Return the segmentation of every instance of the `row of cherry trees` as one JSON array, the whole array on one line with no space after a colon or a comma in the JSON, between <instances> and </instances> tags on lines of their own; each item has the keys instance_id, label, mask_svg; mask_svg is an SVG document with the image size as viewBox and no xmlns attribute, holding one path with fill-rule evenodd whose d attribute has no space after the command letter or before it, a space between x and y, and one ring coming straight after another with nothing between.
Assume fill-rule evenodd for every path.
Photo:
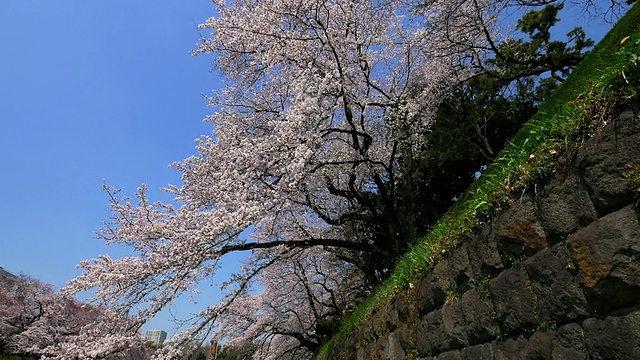
<instances>
[{"instance_id":1,"label":"row of cherry trees","mask_svg":"<svg viewBox=\"0 0 640 360\"><path fill-rule=\"evenodd\" d=\"M140 335L133 326L136 324L127 317L123 317L108 309L84 304L58 293L51 286L29 277L21 276L0 278L0 353L19 354L54 359L70 360L89 359L143 359L149 357Z\"/></svg>"},{"instance_id":2,"label":"row of cherry trees","mask_svg":"<svg viewBox=\"0 0 640 360\"><path fill-rule=\"evenodd\" d=\"M249 254L240 271L225 282L223 300L202 309L187 328L154 354L155 359L182 359L193 339L213 337L231 346L236 353L260 359L307 359L335 330L339 323L387 276L418 234L412 202L419 192L410 175L420 153L435 143L428 136L436 119L443 116L443 104L451 107L466 81L484 74L501 77L486 60L492 55L495 62L512 60L526 70L528 58L519 59L502 47L497 22L502 11L510 6L508 0L268 0L214 0L217 14L200 26L211 34L202 38L194 54L214 57L214 68L226 83L210 97L212 134L198 139L197 154L173 166L182 173L182 185L165 189L176 197L174 203L150 202L144 184L133 199L119 197L117 190L107 187L114 218L99 234L109 244L120 244L131 248L134 255L116 260L106 255L80 263L84 273L72 280L64 291L70 295L93 290L92 304L124 316L134 316L135 322L112 333L124 344L148 320L181 296L194 290L201 281L217 274L224 255L242 251ZM107 351L107 344L84 344L86 351ZM577 53L590 44L576 32Z\"/></svg>"}]
</instances>

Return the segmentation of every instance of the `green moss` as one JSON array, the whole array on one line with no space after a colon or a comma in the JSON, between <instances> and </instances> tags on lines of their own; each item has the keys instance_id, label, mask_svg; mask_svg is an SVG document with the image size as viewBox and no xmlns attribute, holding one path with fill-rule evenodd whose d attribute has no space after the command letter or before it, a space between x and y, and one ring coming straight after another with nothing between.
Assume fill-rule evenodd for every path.
<instances>
[{"instance_id":1,"label":"green moss","mask_svg":"<svg viewBox=\"0 0 640 360\"><path fill-rule=\"evenodd\" d=\"M407 352L405 360L418 360L422 359L419 355L417 349L412 349L412 350Z\"/></svg>"},{"instance_id":2,"label":"green moss","mask_svg":"<svg viewBox=\"0 0 640 360\"><path fill-rule=\"evenodd\" d=\"M356 343L355 348L357 350L365 348L368 344L367 340L363 339L360 340L360 341Z\"/></svg>"},{"instance_id":3,"label":"green moss","mask_svg":"<svg viewBox=\"0 0 640 360\"><path fill-rule=\"evenodd\" d=\"M628 164L627 167L628 168L623 174L627 187L633 192L635 197L636 203L637 208L640 204L640 166L635 165L631 164Z\"/></svg>"},{"instance_id":4,"label":"green moss","mask_svg":"<svg viewBox=\"0 0 640 360\"><path fill-rule=\"evenodd\" d=\"M417 306L417 292L412 290L413 286L414 285L410 285L405 297L406 310L408 314L408 318L407 323L409 333L407 341L407 349L405 349L407 355L407 359L411 359L411 356L416 356L413 358L417 359L419 358L417 350L417 326L420 314L419 314Z\"/></svg>"},{"instance_id":5,"label":"green moss","mask_svg":"<svg viewBox=\"0 0 640 360\"><path fill-rule=\"evenodd\" d=\"M445 304L448 304L460 298L461 294L455 290L449 289L445 291Z\"/></svg>"}]
</instances>

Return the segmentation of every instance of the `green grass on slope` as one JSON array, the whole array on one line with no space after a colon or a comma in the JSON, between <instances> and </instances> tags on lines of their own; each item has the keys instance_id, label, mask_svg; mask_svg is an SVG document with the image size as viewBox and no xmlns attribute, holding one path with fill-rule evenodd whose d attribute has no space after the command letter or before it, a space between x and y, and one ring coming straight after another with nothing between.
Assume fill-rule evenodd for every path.
<instances>
[{"instance_id":1,"label":"green grass on slope","mask_svg":"<svg viewBox=\"0 0 640 360\"><path fill-rule=\"evenodd\" d=\"M438 261L479 230L481 226L503 209L534 184L551 176L557 169L568 161L582 143L597 132L615 105L627 100L638 101L637 87L627 90L629 77L635 76L633 83L637 85L640 68L640 6L633 6L627 13L601 41L543 105L539 111L512 140L485 172L467 191L465 197L447 214L434 227L399 263L390 278L381 285L345 322L336 336L320 349L318 356L322 356L334 342L343 339L366 321L372 313L384 306L400 291L406 289L411 281L427 273ZM631 35L631 39L621 44L622 39Z\"/></svg>"}]
</instances>

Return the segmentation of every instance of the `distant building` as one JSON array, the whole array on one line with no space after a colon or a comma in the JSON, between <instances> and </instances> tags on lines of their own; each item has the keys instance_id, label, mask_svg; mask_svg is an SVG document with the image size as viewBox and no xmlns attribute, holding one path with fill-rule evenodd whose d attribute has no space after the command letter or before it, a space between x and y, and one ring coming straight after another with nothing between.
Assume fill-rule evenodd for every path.
<instances>
[{"instance_id":1,"label":"distant building","mask_svg":"<svg viewBox=\"0 0 640 360\"><path fill-rule=\"evenodd\" d=\"M161 346L166 339L167 335L166 331L160 330L148 330L145 334L145 342L151 342L154 346L159 347Z\"/></svg>"}]
</instances>

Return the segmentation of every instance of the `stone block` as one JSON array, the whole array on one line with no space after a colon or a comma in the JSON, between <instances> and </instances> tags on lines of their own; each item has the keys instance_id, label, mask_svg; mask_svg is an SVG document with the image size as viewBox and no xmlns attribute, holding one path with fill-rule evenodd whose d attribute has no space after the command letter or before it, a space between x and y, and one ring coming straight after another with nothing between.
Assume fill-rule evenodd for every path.
<instances>
[{"instance_id":1,"label":"stone block","mask_svg":"<svg viewBox=\"0 0 640 360\"><path fill-rule=\"evenodd\" d=\"M505 335L527 331L537 328L538 323L535 317L530 289L531 285L523 267L516 267L503 272L494 279L489 282L489 290L495 313L496 320L501 329L505 332Z\"/></svg>"},{"instance_id":2,"label":"stone block","mask_svg":"<svg viewBox=\"0 0 640 360\"><path fill-rule=\"evenodd\" d=\"M405 359L406 355L405 356L405 351L402 345L402 336L403 334L399 331L395 331L389 335L387 339L387 343L385 347L385 359L394 360L401 360Z\"/></svg>"},{"instance_id":3,"label":"stone block","mask_svg":"<svg viewBox=\"0 0 640 360\"><path fill-rule=\"evenodd\" d=\"M461 360L494 360L493 348L491 343L484 344L468 347L460 351L460 355Z\"/></svg>"},{"instance_id":4,"label":"stone block","mask_svg":"<svg viewBox=\"0 0 640 360\"><path fill-rule=\"evenodd\" d=\"M518 259L524 256L527 257L548 246L545 232L542 226L538 220L537 211L537 207L530 196L524 196L493 221L493 233L504 258L513 259Z\"/></svg>"},{"instance_id":5,"label":"stone block","mask_svg":"<svg viewBox=\"0 0 640 360\"><path fill-rule=\"evenodd\" d=\"M461 293L466 291L472 287L472 281L475 277L468 254L467 247L464 245L454 251L445 259L436 264L431 272L423 278L416 282L417 289L415 290L416 300L416 307L419 313L423 314L433 310L443 305L448 292L456 292Z\"/></svg>"},{"instance_id":6,"label":"stone block","mask_svg":"<svg viewBox=\"0 0 640 360\"><path fill-rule=\"evenodd\" d=\"M443 271L440 275L447 279L449 286L448 290L450 290L462 293L468 290L472 287L472 282L471 280L476 278L476 275L473 270L468 254L468 250L466 244L463 244L450 254L443 263L444 267Z\"/></svg>"},{"instance_id":7,"label":"stone block","mask_svg":"<svg viewBox=\"0 0 640 360\"><path fill-rule=\"evenodd\" d=\"M443 318L441 310L437 310L424 315L418 322L416 332L416 343L418 352L420 356L431 356L449 350L446 332L443 323Z\"/></svg>"},{"instance_id":8,"label":"stone block","mask_svg":"<svg viewBox=\"0 0 640 360\"><path fill-rule=\"evenodd\" d=\"M386 314L384 317L386 321L384 327L384 332L391 332L397 329L401 323L400 314L397 305L397 301L399 301L403 298L397 297L395 301L391 303L386 305L380 312Z\"/></svg>"},{"instance_id":9,"label":"stone block","mask_svg":"<svg viewBox=\"0 0 640 360\"><path fill-rule=\"evenodd\" d=\"M408 296L398 294L392 304L392 309L389 315L388 326L392 332L403 324L409 321L409 317L412 315L411 312L414 311L413 305L408 302L414 302L416 298L409 298Z\"/></svg>"},{"instance_id":10,"label":"stone block","mask_svg":"<svg viewBox=\"0 0 640 360\"><path fill-rule=\"evenodd\" d=\"M482 230L480 234L470 239L462 246L466 247L470 263L476 280L480 280L486 277L491 278L495 276L506 267L502 260L494 234L492 231L492 224L487 224Z\"/></svg>"},{"instance_id":11,"label":"stone block","mask_svg":"<svg viewBox=\"0 0 640 360\"><path fill-rule=\"evenodd\" d=\"M432 271L424 277L417 281L416 282L415 286L416 308L419 314L425 314L435 309L443 304L446 297L446 292L444 288Z\"/></svg>"},{"instance_id":12,"label":"stone block","mask_svg":"<svg viewBox=\"0 0 640 360\"><path fill-rule=\"evenodd\" d=\"M363 360L378 359L381 360L401 360L405 359L406 355L403 345L405 341L406 331L401 331L399 330L380 338L379 340L370 343L363 347L356 350L356 360Z\"/></svg>"},{"instance_id":13,"label":"stone block","mask_svg":"<svg viewBox=\"0 0 640 360\"><path fill-rule=\"evenodd\" d=\"M610 359L625 360L640 359L640 311L637 310L633 312L619 316L600 319L591 318L584 321L582 327L584 331L585 342L591 359L598 360Z\"/></svg>"},{"instance_id":14,"label":"stone block","mask_svg":"<svg viewBox=\"0 0 640 360\"><path fill-rule=\"evenodd\" d=\"M486 342L493 340L496 336L497 326L493 319L493 314L492 303L483 289L476 288L465 293L458 299L453 300L446 304L442 308L443 322L443 326L448 338L448 343L451 348L461 348Z\"/></svg>"},{"instance_id":15,"label":"stone block","mask_svg":"<svg viewBox=\"0 0 640 360\"><path fill-rule=\"evenodd\" d=\"M448 351L440 354L434 357L433 356L433 360L462 360L462 357L460 351L456 350L452 351Z\"/></svg>"},{"instance_id":16,"label":"stone block","mask_svg":"<svg viewBox=\"0 0 640 360\"><path fill-rule=\"evenodd\" d=\"M581 227L589 224L598 218L598 214L590 198L588 191L584 188L576 170L572 168L565 172L557 175L552 182L543 187L537 199L539 208L539 213L541 224L548 236L549 242L556 243L565 240L567 236L573 233Z\"/></svg>"},{"instance_id":17,"label":"stone block","mask_svg":"<svg viewBox=\"0 0 640 360\"><path fill-rule=\"evenodd\" d=\"M357 360L357 354L358 348L356 345L359 338L357 333L358 331L349 334L338 342L335 342L327 351L323 357L318 357L318 360L328 360L332 359L349 360Z\"/></svg>"},{"instance_id":18,"label":"stone block","mask_svg":"<svg viewBox=\"0 0 640 360\"><path fill-rule=\"evenodd\" d=\"M586 348L583 335L582 330L576 323L559 328L558 330L544 331L538 331L529 336L522 335L499 343L493 342L491 347L493 359L497 360L518 359L547 359L570 360L583 360L589 358Z\"/></svg>"},{"instance_id":19,"label":"stone block","mask_svg":"<svg viewBox=\"0 0 640 360\"><path fill-rule=\"evenodd\" d=\"M515 339L509 339L502 343L500 343L493 347L494 357L495 360L528 359L550 359L551 357L554 334L550 332L536 332L528 338L522 335L519 336Z\"/></svg>"},{"instance_id":20,"label":"stone block","mask_svg":"<svg viewBox=\"0 0 640 360\"><path fill-rule=\"evenodd\" d=\"M584 333L582 329L579 325L572 323L559 328L555 332L555 336L553 342L552 354L551 358L561 360L585 360L589 359L589 356L584 339Z\"/></svg>"},{"instance_id":21,"label":"stone block","mask_svg":"<svg viewBox=\"0 0 640 360\"><path fill-rule=\"evenodd\" d=\"M590 308L597 313L605 314L612 310L636 305L640 303L640 225L633 204L610 214L571 235L567 242L570 248L572 256L577 264L583 285L587 288L586 293Z\"/></svg>"},{"instance_id":22,"label":"stone block","mask_svg":"<svg viewBox=\"0 0 640 360\"><path fill-rule=\"evenodd\" d=\"M372 342L377 341L380 337L389 333L390 331L387 326L388 322L388 311L391 306L387 305L375 313L370 318L367 323L367 327L362 331L363 339L368 342Z\"/></svg>"},{"instance_id":23,"label":"stone block","mask_svg":"<svg viewBox=\"0 0 640 360\"><path fill-rule=\"evenodd\" d=\"M523 263L531 283L532 295L537 304L539 319L550 324L563 324L578 319L588 317L587 303L580 285L575 275L575 270L570 270L573 266L572 260L567 251L564 244L558 244L550 248L543 250Z\"/></svg>"},{"instance_id":24,"label":"stone block","mask_svg":"<svg viewBox=\"0 0 640 360\"><path fill-rule=\"evenodd\" d=\"M384 345L386 345L386 339L382 339L384 340L377 341L370 343L366 346L357 350L356 355L356 360L381 360L385 359L385 349Z\"/></svg>"},{"instance_id":25,"label":"stone block","mask_svg":"<svg viewBox=\"0 0 640 360\"><path fill-rule=\"evenodd\" d=\"M631 116L624 116L613 124L604 128L601 133L586 143L578 152L576 156L577 167L582 174L584 184L588 189L597 212L602 216L618 210L633 202L633 195L625 183L622 175L628 164L640 165L640 128L637 123L638 119Z\"/></svg>"},{"instance_id":26,"label":"stone block","mask_svg":"<svg viewBox=\"0 0 640 360\"><path fill-rule=\"evenodd\" d=\"M415 349L416 345L415 340L416 324L404 324L398 328L393 334L396 334L393 336L397 336L400 346L404 349L405 353L409 352Z\"/></svg>"}]
</instances>

